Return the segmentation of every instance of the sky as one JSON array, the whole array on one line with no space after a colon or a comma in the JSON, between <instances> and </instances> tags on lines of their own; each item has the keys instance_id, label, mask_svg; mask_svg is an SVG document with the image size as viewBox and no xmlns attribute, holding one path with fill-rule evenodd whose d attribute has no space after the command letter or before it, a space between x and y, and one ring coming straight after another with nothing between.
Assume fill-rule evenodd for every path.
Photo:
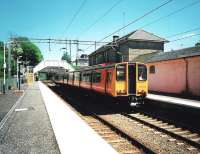
<instances>
[{"instance_id":1,"label":"sky","mask_svg":"<svg viewBox=\"0 0 200 154\"><path fill-rule=\"evenodd\" d=\"M90 0L0 0L0 41L8 41L11 35L30 37L28 38L43 38L72 39L98 41L118 29L132 21L142 16L149 11L167 1L168 0ZM117 33L120 37L137 29L142 28L147 31L153 33L170 41L187 37L189 38L172 42L165 44L165 51L173 50L192 46L200 40L200 15L200 0L172 0L171 2L153 13L145 17ZM45 59L60 59L64 51L61 49L67 45L50 44L51 50L49 52L49 44L36 44L40 48ZM81 52L88 54L94 51L94 46L90 47L81 45L78 47L84 51ZM168 36L190 30L195 28L199 28L198 30L170 38ZM194 4L176 13L173 13L175 11L191 4L192 2ZM76 53L75 45L72 49L72 56L75 57ZM102 17L103 14L110 9L114 5L115 5L106 15ZM161 21L153 22L161 17L165 17ZM110 37L103 41L111 41L113 37ZM166 17L168 15L172 13L172 15ZM98 21L94 25L94 21ZM152 22L154 24L147 25Z\"/></svg>"}]
</instances>

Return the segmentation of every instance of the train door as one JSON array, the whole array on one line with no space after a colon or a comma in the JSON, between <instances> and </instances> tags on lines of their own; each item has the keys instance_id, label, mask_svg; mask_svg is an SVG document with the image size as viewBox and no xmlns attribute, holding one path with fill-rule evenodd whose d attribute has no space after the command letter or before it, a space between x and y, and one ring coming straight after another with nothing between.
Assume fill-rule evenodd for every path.
<instances>
[{"instance_id":1,"label":"train door","mask_svg":"<svg viewBox=\"0 0 200 154\"><path fill-rule=\"evenodd\" d=\"M136 92L136 65L134 64L129 64L128 67L128 81L129 85L128 90L129 90L129 94L135 94Z\"/></svg>"},{"instance_id":2,"label":"train door","mask_svg":"<svg viewBox=\"0 0 200 154\"><path fill-rule=\"evenodd\" d=\"M112 71L108 70L106 70L105 84L105 93L107 94L111 94L112 92Z\"/></svg>"},{"instance_id":3,"label":"train door","mask_svg":"<svg viewBox=\"0 0 200 154\"><path fill-rule=\"evenodd\" d=\"M109 82L108 83L109 79L109 73L107 69L106 71L105 84L105 93L109 92L108 91L108 88L109 84L108 86Z\"/></svg>"}]
</instances>

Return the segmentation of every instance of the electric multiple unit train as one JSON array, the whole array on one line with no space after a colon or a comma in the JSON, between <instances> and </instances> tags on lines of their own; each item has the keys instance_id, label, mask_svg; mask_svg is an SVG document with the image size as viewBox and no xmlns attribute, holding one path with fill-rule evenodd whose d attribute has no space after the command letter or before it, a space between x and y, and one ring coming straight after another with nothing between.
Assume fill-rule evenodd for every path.
<instances>
[{"instance_id":1,"label":"electric multiple unit train","mask_svg":"<svg viewBox=\"0 0 200 154\"><path fill-rule=\"evenodd\" d=\"M109 65L103 66L97 65L99 66L93 66L67 73L65 79L56 81L57 82L71 86L91 91L112 97L119 101L117 102L124 103L128 103L131 105L135 105L144 103L144 99L146 96L148 92L148 91L147 68L145 64L141 63L125 62L121 62L123 63L117 63Z\"/></svg>"}]
</instances>

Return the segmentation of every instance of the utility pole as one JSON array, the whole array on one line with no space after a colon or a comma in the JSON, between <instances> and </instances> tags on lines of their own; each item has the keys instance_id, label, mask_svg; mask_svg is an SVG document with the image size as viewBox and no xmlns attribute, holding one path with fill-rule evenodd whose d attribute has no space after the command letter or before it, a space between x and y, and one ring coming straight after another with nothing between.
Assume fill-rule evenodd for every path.
<instances>
[{"instance_id":1,"label":"utility pole","mask_svg":"<svg viewBox=\"0 0 200 154\"><path fill-rule=\"evenodd\" d=\"M69 40L69 46L70 50L69 48L70 52L70 58L72 62L71 48L71 40Z\"/></svg>"},{"instance_id":2,"label":"utility pole","mask_svg":"<svg viewBox=\"0 0 200 154\"><path fill-rule=\"evenodd\" d=\"M20 58L23 56L18 56L17 59L17 82L18 88L20 91L20 62L21 64Z\"/></svg>"},{"instance_id":3,"label":"utility pole","mask_svg":"<svg viewBox=\"0 0 200 154\"><path fill-rule=\"evenodd\" d=\"M19 64L18 68L19 68L18 72L19 70L18 75L19 83L19 87L18 88L20 92L20 85L21 87L20 83L21 85L20 81L21 83L20 78L20 62L18 61L19 62L18 66Z\"/></svg>"},{"instance_id":4,"label":"utility pole","mask_svg":"<svg viewBox=\"0 0 200 154\"><path fill-rule=\"evenodd\" d=\"M6 76L5 72L6 68L6 63L5 58L6 58L5 54L6 50L6 42L4 42L4 65L3 63L4 73L3 86L3 92L5 95L5 90L6 86L5 88L6 80Z\"/></svg>"},{"instance_id":5,"label":"utility pole","mask_svg":"<svg viewBox=\"0 0 200 154\"><path fill-rule=\"evenodd\" d=\"M77 39L77 44L76 57L76 67L78 64L78 57L79 47L79 43Z\"/></svg>"},{"instance_id":6,"label":"utility pole","mask_svg":"<svg viewBox=\"0 0 200 154\"><path fill-rule=\"evenodd\" d=\"M48 41L49 47L49 53L51 50L51 44L50 46L51 40L49 36L49 43Z\"/></svg>"},{"instance_id":7,"label":"utility pole","mask_svg":"<svg viewBox=\"0 0 200 154\"><path fill-rule=\"evenodd\" d=\"M96 52L96 48L97 44L95 40L94 44L95 42L94 47L95 45L95 50Z\"/></svg>"},{"instance_id":8,"label":"utility pole","mask_svg":"<svg viewBox=\"0 0 200 154\"><path fill-rule=\"evenodd\" d=\"M123 12L123 28L125 25L125 12ZM125 29L123 29L123 35L125 35Z\"/></svg>"},{"instance_id":9,"label":"utility pole","mask_svg":"<svg viewBox=\"0 0 200 154\"><path fill-rule=\"evenodd\" d=\"M18 56L17 59L17 76L16 74L17 78L17 87L19 87L19 78L18 74L19 70L18 65Z\"/></svg>"},{"instance_id":10,"label":"utility pole","mask_svg":"<svg viewBox=\"0 0 200 154\"><path fill-rule=\"evenodd\" d=\"M11 48L9 47L11 47L9 43L8 50L8 83L10 88L11 73Z\"/></svg>"},{"instance_id":11,"label":"utility pole","mask_svg":"<svg viewBox=\"0 0 200 154\"><path fill-rule=\"evenodd\" d=\"M66 44L64 45L66 45L65 49L66 47L66 53L68 49L67 43L68 45L67 39L66 37Z\"/></svg>"}]
</instances>

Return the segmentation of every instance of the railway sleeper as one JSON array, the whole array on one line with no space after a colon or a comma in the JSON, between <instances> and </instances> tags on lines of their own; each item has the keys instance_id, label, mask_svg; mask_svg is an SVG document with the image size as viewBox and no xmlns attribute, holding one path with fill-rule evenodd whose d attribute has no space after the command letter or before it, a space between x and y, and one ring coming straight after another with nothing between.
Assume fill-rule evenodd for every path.
<instances>
[{"instance_id":1,"label":"railway sleeper","mask_svg":"<svg viewBox=\"0 0 200 154\"><path fill-rule=\"evenodd\" d=\"M186 133L191 133L191 132L187 130L183 130L181 131L176 131L175 133L179 135L188 134Z\"/></svg>"},{"instance_id":2,"label":"railway sleeper","mask_svg":"<svg viewBox=\"0 0 200 154\"><path fill-rule=\"evenodd\" d=\"M105 134L107 135L102 135L103 138L107 138L107 139L115 137L115 138L120 137L118 135L114 134Z\"/></svg>"},{"instance_id":3,"label":"railway sleeper","mask_svg":"<svg viewBox=\"0 0 200 154\"><path fill-rule=\"evenodd\" d=\"M169 128L171 129L167 129L168 131L173 132L179 131L183 129L179 128Z\"/></svg>"},{"instance_id":4,"label":"railway sleeper","mask_svg":"<svg viewBox=\"0 0 200 154\"><path fill-rule=\"evenodd\" d=\"M137 150L131 151L133 150L129 151L126 151L121 153L121 152L119 153L124 154L140 154L142 152Z\"/></svg>"},{"instance_id":5,"label":"railway sleeper","mask_svg":"<svg viewBox=\"0 0 200 154\"><path fill-rule=\"evenodd\" d=\"M190 134L192 133L188 134L184 134L183 137L190 138L200 136L198 134L194 133Z\"/></svg>"},{"instance_id":6,"label":"railway sleeper","mask_svg":"<svg viewBox=\"0 0 200 154\"><path fill-rule=\"evenodd\" d=\"M114 139L107 141L112 144L117 144L121 142L125 142L125 140L123 139Z\"/></svg>"},{"instance_id":7,"label":"railway sleeper","mask_svg":"<svg viewBox=\"0 0 200 154\"><path fill-rule=\"evenodd\" d=\"M99 132L97 133L103 136L104 135L108 135L112 134L113 135L115 133L111 132Z\"/></svg>"},{"instance_id":8,"label":"railway sleeper","mask_svg":"<svg viewBox=\"0 0 200 154\"><path fill-rule=\"evenodd\" d=\"M192 141L196 142L200 142L200 137L196 138L191 138Z\"/></svg>"},{"instance_id":9,"label":"railway sleeper","mask_svg":"<svg viewBox=\"0 0 200 154\"><path fill-rule=\"evenodd\" d=\"M136 148L135 150L131 145L123 144L116 144L112 146L117 149L117 152L118 150L120 154L122 153L126 153L127 151L131 152L132 150L132 154L135 152L136 152ZM138 151L139 151L138 149L137 152ZM141 152L140 151L140 153L141 153Z\"/></svg>"},{"instance_id":10,"label":"railway sleeper","mask_svg":"<svg viewBox=\"0 0 200 154\"><path fill-rule=\"evenodd\" d=\"M112 131L108 128L92 128L97 132L109 132Z\"/></svg>"},{"instance_id":11,"label":"railway sleeper","mask_svg":"<svg viewBox=\"0 0 200 154\"><path fill-rule=\"evenodd\" d=\"M170 125L167 123L161 122L163 123L156 124L156 126L158 126L162 128L162 127ZM154 123L153 122L153 124L154 124Z\"/></svg>"},{"instance_id":12,"label":"railway sleeper","mask_svg":"<svg viewBox=\"0 0 200 154\"><path fill-rule=\"evenodd\" d=\"M165 126L161 126L162 129L166 129L175 128L175 126L173 125L167 125Z\"/></svg>"}]
</instances>

